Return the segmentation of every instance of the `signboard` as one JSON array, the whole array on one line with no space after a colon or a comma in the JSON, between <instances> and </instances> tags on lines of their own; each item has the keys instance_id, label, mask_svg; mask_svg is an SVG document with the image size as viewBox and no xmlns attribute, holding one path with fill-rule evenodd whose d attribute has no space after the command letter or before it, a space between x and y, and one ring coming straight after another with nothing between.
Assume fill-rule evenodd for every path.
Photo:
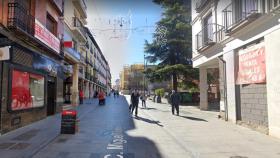
<instances>
[{"instance_id":1,"label":"signboard","mask_svg":"<svg viewBox=\"0 0 280 158\"><path fill-rule=\"evenodd\" d=\"M258 44L256 45L251 47L247 49L241 50L239 52L239 57L238 55L239 61L238 74L236 83L239 84L244 84L261 83L265 83L266 81L266 72L265 53L265 46L262 44Z\"/></svg>"},{"instance_id":2,"label":"signboard","mask_svg":"<svg viewBox=\"0 0 280 158\"><path fill-rule=\"evenodd\" d=\"M73 48L73 42L71 41L64 41L64 47L67 48Z\"/></svg>"},{"instance_id":3,"label":"signboard","mask_svg":"<svg viewBox=\"0 0 280 158\"><path fill-rule=\"evenodd\" d=\"M58 69L59 65L54 61L46 57L42 56L38 54L34 54L33 57L34 58L33 63L33 68L43 73L47 73L52 76L56 76L58 72Z\"/></svg>"},{"instance_id":4,"label":"signboard","mask_svg":"<svg viewBox=\"0 0 280 158\"><path fill-rule=\"evenodd\" d=\"M60 42L58 38L57 38L45 27L36 19L35 20L35 34L34 36L45 44L51 48L59 54L60 52Z\"/></svg>"},{"instance_id":5,"label":"signboard","mask_svg":"<svg viewBox=\"0 0 280 158\"><path fill-rule=\"evenodd\" d=\"M10 59L9 46L4 47L0 48L0 61L7 60L9 60Z\"/></svg>"}]
</instances>

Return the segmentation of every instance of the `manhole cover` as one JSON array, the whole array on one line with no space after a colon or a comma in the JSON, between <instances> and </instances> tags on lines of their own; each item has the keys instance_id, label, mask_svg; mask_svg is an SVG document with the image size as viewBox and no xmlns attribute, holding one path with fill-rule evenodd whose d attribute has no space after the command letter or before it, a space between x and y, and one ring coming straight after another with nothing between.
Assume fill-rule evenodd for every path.
<instances>
[{"instance_id":1,"label":"manhole cover","mask_svg":"<svg viewBox=\"0 0 280 158\"><path fill-rule=\"evenodd\" d=\"M1 143L0 145L0 149L6 149L10 147L16 143Z\"/></svg>"},{"instance_id":2,"label":"manhole cover","mask_svg":"<svg viewBox=\"0 0 280 158\"><path fill-rule=\"evenodd\" d=\"M25 149L31 144L25 143L19 143L15 145L10 148L10 150L20 150Z\"/></svg>"},{"instance_id":3,"label":"manhole cover","mask_svg":"<svg viewBox=\"0 0 280 158\"><path fill-rule=\"evenodd\" d=\"M18 137L13 138L13 140L23 141L27 141L31 139L32 138L37 135L37 133L41 130L35 129L31 130L30 130L22 134L17 136Z\"/></svg>"}]
</instances>

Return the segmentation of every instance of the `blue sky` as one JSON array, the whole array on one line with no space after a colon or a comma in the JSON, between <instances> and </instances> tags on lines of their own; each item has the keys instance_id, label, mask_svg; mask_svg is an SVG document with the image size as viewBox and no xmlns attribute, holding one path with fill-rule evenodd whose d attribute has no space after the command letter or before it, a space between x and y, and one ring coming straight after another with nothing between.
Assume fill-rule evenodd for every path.
<instances>
[{"instance_id":1,"label":"blue sky","mask_svg":"<svg viewBox=\"0 0 280 158\"><path fill-rule=\"evenodd\" d=\"M104 55L110 64L112 76L112 82L114 85L115 80L119 78L119 74L123 66L128 64L139 63L143 63L144 49L144 43L145 39L151 42L152 38L152 34L155 28L155 23L160 20L161 16L162 9L160 6L153 3L152 0L88 0L88 9L87 7L88 19L87 17L88 24L87 26L93 31L94 37L98 43Z\"/></svg>"}]
</instances>

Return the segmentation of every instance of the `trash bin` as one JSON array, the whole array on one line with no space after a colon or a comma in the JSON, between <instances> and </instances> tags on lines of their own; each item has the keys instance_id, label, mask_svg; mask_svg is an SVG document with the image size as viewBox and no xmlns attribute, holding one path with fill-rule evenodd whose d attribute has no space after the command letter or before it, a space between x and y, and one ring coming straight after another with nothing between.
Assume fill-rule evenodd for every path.
<instances>
[{"instance_id":1,"label":"trash bin","mask_svg":"<svg viewBox=\"0 0 280 158\"><path fill-rule=\"evenodd\" d=\"M75 134L76 130L77 126L76 128L77 116L77 111L75 110L65 110L62 112L61 119L61 134Z\"/></svg>"}]
</instances>

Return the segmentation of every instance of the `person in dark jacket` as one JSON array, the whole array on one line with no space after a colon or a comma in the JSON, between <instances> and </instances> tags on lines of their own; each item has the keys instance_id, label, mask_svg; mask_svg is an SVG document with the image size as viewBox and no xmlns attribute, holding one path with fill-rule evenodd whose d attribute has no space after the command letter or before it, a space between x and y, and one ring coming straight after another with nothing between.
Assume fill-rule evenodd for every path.
<instances>
[{"instance_id":1,"label":"person in dark jacket","mask_svg":"<svg viewBox=\"0 0 280 158\"><path fill-rule=\"evenodd\" d=\"M172 113L174 116L174 109L176 109L177 114L179 117L179 111L180 97L178 93L174 90L172 90L172 93L170 97L170 100L172 108Z\"/></svg>"},{"instance_id":2,"label":"person in dark jacket","mask_svg":"<svg viewBox=\"0 0 280 158\"><path fill-rule=\"evenodd\" d=\"M134 90L131 95L131 104L132 106L131 111L132 115L135 108L135 115L137 118L138 111L139 97L140 96L138 92L136 91L138 90Z\"/></svg>"}]
</instances>

